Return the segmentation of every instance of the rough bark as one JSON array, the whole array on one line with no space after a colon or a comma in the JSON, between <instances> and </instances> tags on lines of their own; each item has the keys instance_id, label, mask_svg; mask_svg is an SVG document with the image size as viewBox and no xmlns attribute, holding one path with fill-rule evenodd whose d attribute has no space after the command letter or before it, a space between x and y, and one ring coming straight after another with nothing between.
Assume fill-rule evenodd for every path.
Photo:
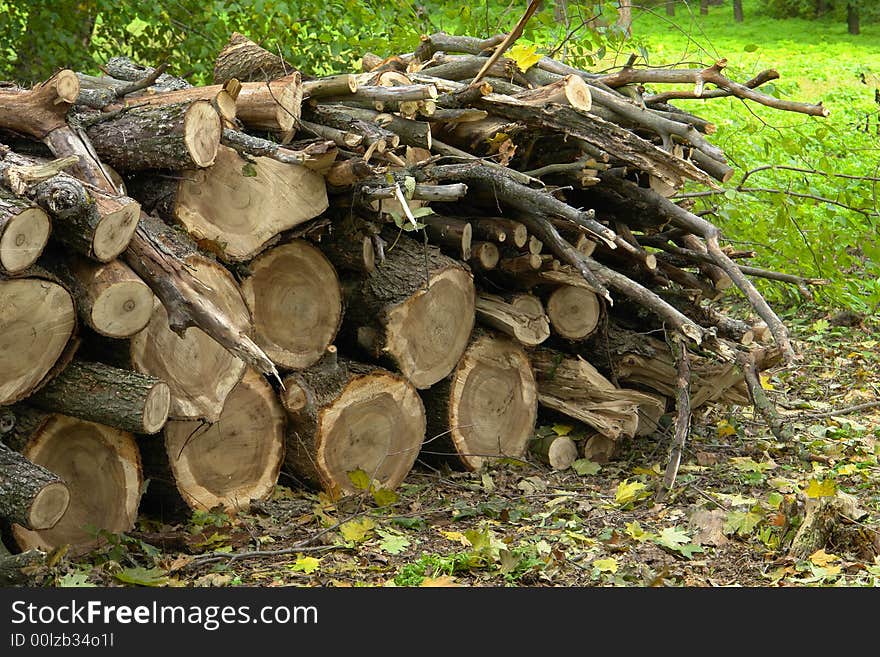
<instances>
[{"instance_id":1,"label":"rough bark","mask_svg":"<svg viewBox=\"0 0 880 657\"><path fill-rule=\"evenodd\" d=\"M154 377L97 363L77 360L68 365L62 372L36 393L27 399L27 404L48 412L58 413L102 424L133 433L153 434L159 431L167 420L171 400L170 389L166 383Z\"/></svg>"},{"instance_id":2,"label":"rough bark","mask_svg":"<svg viewBox=\"0 0 880 657\"><path fill-rule=\"evenodd\" d=\"M241 82L260 81L269 80L284 76L294 68L281 57L266 50L247 37L237 32L233 32L227 42L218 54L213 69L213 79L215 84L222 84L233 78L237 79Z\"/></svg>"},{"instance_id":3,"label":"rough bark","mask_svg":"<svg viewBox=\"0 0 880 657\"><path fill-rule=\"evenodd\" d=\"M536 385L527 356L519 344L507 338L486 332L478 332L451 375L422 393L427 417L427 437L421 454L473 471L478 471L491 461L501 458L520 458L525 455L535 424L538 400Z\"/></svg>"},{"instance_id":4,"label":"rough bark","mask_svg":"<svg viewBox=\"0 0 880 657\"><path fill-rule=\"evenodd\" d=\"M390 246L386 248L384 261L368 276L352 282L346 291L346 315L342 329L374 358L386 357L419 389L429 387L450 373L466 348L474 320L474 286L471 274L456 262L440 254L438 250L403 235L391 234L385 237Z\"/></svg>"},{"instance_id":5,"label":"rough bark","mask_svg":"<svg viewBox=\"0 0 880 657\"><path fill-rule=\"evenodd\" d=\"M314 367L285 377L282 403L288 414L286 468L310 484L336 494L350 494L360 490L353 484L351 473L360 469L371 481L377 480L379 488L393 489L405 478L417 458L425 433L425 414L421 399L412 385L402 377L377 367L338 358L333 347Z\"/></svg>"},{"instance_id":6,"label":"rough bark","mask_svg":"<svg viewBox=\"0 0 880 657\"><path fill-rule=\"evenodd\" d=\"M94 146L98 156L119 171L127 172L148 169L185 169L208 167L214 163L222 132L220 116L208 101L196 101L153 106L147 105L132 106L118 112L106 114L87 125L86 133Z\"/></svg>"},{"instance_id":7,"label":"rough bark","mask_svg":"<svg viewBox=\"0 0 880 657\"><path fill-rule=\"evenodd\" d=\"M280 369L304 369L316 363L334 339L342 319L342 295L338 278L332 265L320 251L303 240L294 240L266 251L249 264L249 273L241 282L242 293L254 319L254 339Z\"/></svg>"},{"instance_id":8,"label":"rough bark","mask_svg":"<svg viewBox=\"0 0 880 657\"><path fill-rule=\"evenodd\" d=\"M0 516L27 529L42 530L54 527L67 510L70 500L70 492L67 486L59 476L43 467L36 465L20 454L0 443Z\"/></svg>"}]
</instances>

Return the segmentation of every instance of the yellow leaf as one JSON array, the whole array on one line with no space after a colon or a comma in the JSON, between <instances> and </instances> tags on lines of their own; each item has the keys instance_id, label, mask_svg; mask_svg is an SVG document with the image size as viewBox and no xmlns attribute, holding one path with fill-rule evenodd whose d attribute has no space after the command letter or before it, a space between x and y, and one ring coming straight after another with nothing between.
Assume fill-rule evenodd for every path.
<instances>
[{"instance_id":1,"label":"yellow leaf","mask_svg":"<svg viewBox=\"0 0 880 657\"><path fill-rule=\"evenodd\" d=\"M817 566L824 567L840 558L837 555L826 553L824 548L816 551L810 557L810 561Z\"/></svg>"},{"instance_id":2,"label":"yellow leaf","mask_svg":"<svg viewBox=\"0 0 880 657\"><path fill-rule=\"evenodd\" d=\"M359 468L346 473L348 476L352 484L356 489L363 490L367 490L370 485L370 476L363 470Z\"/></svg>"},{"instance_id":3,"label":"yellow leaf","mask_svg":"<svg viewBox=\"0 0 880 657\"><path fill-rule=\"evenodd\" d=\"M774 390L775 388L770 381L770 375L761 372L760 377L760 382L763 389L768 390Z\"/></svg>"},{"instance_id":4,"label":"yellow leaf","mask_svg":"<svg viewBox=\"0 0 880 657\"><path fill-rule=\"evenodd\" d=\"M634 521L631 523L627 523L625 526L626 531L629 536L635 540L642 542L650 538L651 534L643 529L638 521Z\"/></svg>"},{"instance_id":5,"label":"yellow leaf","mask_svg":"<svg viewBox=\"0 0 880 657\"><path fill-rule=\"evenodd\" d=\"M821 481L812 478L803 494L810 498L833 497L836 493L836 482L832 479L826 479Z\"/></svg>"},{"instance_id":6,"label":"yellow leaf","mask_svg":"<svg viewBox=\"0 0 880 657\"><path fill-rule=\"evenodd\" d=\"M301 557L297 558L296 562L291 566L291 570L295 572L303 572L306 574L310 574L319 568L320 559L308 556L310 557Z\"/></svg>"},{"instance_id":7,"label":"yellow leaf","mask_svg":"<svg viewBox=\"0 0 880 657\"><path fill-rule=\"evenodd\" d=\"M606 572L615 573L618 569L618 565L617 561L613 558L608 558L604 559L598 559L592 562L593 567L597 569L601 572Z\"/></svg>"},{"instance_id":8,"label":"yellow leaf","mask_svg":"<svg viewBox=\"0 0 880 657\"><path fill-rule=\"evenodd\" d=\"M542 55L537 53L538 45L515 44L508 52L508 56L514 60L520 70L524 72L534 65L542 59Z\"/></svg>"},{"instance_id":9,"label":"yellow leaf","mask_svg":"<svg viewBox=\"0 0 880 657\"><path fill-rule=\"evenodd\" d=\"M736 434L736 430L727 420L723 419L717 423L716 428L718 438L723 438L734 435Z\"/></svg>"},{"instance_id":10,"label":"yellow leaf","mask_svg":"<svg viewBox=\"0 0 880 657\"><path fill-rule=\"evenodd\" d=\"M638 475L645 475L656 476L661 474L660 469L659 463L654 463L650 468L646 468L641 466L636 466L633 470L633 474Z\"/></svg>"},{"instance_id":11,"label":"yellow leaf","mask_svg":"<svg viewBox=\"0 0 880 657\"><path fill-rule=\"evenodd\" d=\"M621 505L624 505L643 497L646 492L646 485L637 481L630 483L626 480L619 483L615 494L615 502Z\"/></svg>"},{"instance_id":12,"label":"yellow leaf","mask_svg":"<svg viewBox=\"0 0 880 657\"><path fill-rule=\"evenodd\" d=\"M449 540L460 543L466 546L470 546L471 544L468 540L463 533L455 531L447 531L439 530L442 535Z\"/></svg>"},{"instance_id":13,"label":"yellow leaf","mask_svg":"<svg viewBox=\"0 0 880 657\"><path fill-rule=\"evenodd\" d=\"M425 577L419 585L421 587L459 587L463 585L456 583L453 577L447 575L443 575L436 578Z\"/></svg>"},{"instance_id":14,"label":"yellow leaf","mask_svg":"<svg viewBox=\"0 0 880 657\"><path fill-rule=\"evenodd\" d=\"M837 469L837 474L841 476L846 476L854 474L859 470L856 465L852 463L848 463L843 465Z\"/></svg>"},{"instance_id":15,"label":"yellow leaf","mask_svg":"<svg viewBox=\"0 0 880 657\"><path fill-rule=\"evenodd\" d=\"M496 151L505 141L509 140L509 136L503 132L498 132L492 137L486 140L490 147L493 147Z\"/></svg>"},{"instance_id":16,"label":"yellow leaf","mask_svg":"<svg viewBox=\"0 0 880 657\"><path fill-rule=\"evenodd\" d=\"M367 539L372 531L375 527L375 522L369 518L364 518L360 520L351 520L341 525L339 529L346 541L361 542Z\"/></svg>"}]
</instances>

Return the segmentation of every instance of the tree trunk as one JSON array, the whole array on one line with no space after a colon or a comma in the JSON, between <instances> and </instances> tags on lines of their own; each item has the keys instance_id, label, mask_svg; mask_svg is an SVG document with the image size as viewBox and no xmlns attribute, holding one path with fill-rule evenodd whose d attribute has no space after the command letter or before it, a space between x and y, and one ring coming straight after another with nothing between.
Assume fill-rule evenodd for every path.
<instances>
[{"instance_id":1,"label":"tree trunk","mask_svg":"<svg viewBox=\"0 0 880 657\"><path fill-rule=\"evenodd\" d=\"M39 258L48 241L51 225L47 214L40 208L0 187L0 273L14 274L27 269Z\"/></svg>"},{"instance_id":2,"label":"tree trunk","mask_svg":"<svg viewBox=\"0 0 880 657\"><path fill-rule=\"evenodd\" d=\"M536 439L530 446L531 451L543 461L548 464L555 470L563 471L569 468L578 457L578 451L577 446L573 440L567 436L552 435Z\"/></svg>"},{"instance_id":3,"label":"tree trunk","mask_svg":"<svg viewBox=\"0 0 880 657\"><path fill-rule=\"evenodd\" d=\"M848 33L851 35L860 35L860 15L858 6L853 2L849 2L847 5L847 21Z\"/></svg>"},{"instance_id":4,"label":"tree trunk","mask_svg":"<svg viewBox=\"0 0 880 657\"><path fill-rule=\"evenodd\" d=\"M26 156L16 153L6 153L0 162L0 173L4 183L20 195L31 199L53 218L52 237L78 253L100 262L110 262L124 251L136 229L140 211L139 203L125 196L111 195L84 185L80 180L62 171L63 160L51 162L40 158Z\"/></svg>"},{"instance_id":5,"label":"tree trunk","mask_svg":"<svg viewBox=\"0 0 880 657\"><path fill-rule=\"evenodd\" d=\"M50 529L55 526L67 510L70 500L70 491L62 479L42 466L36 465L20 454L0 443L0 516L27 529L36 530Z\"/></svg>"},{"instance_id":6,"label":"tree trunk","mask_svg":"<svg viewBox=\"0 0 880 657\"><path fill-rule=\"evenodd\" d=\"M172 400L169 416L174 419L205 419L212 423L219 418L225 399L241 378L245 369L245 364L199 328L190 327L180 337L169 323L168 305L155 304L151 318L146 328L132 338L130 347L131 363L137 371L154 376L169 384ZM142 229L151 230L153 241L163 244L163 249L186 266L189 271L200 283L199 294L213 304L229 321L232 328L240 335L251 335L253 330L251 317L238 285L230 273L222 266L199 253L185 235L171 229L157 221L151 224L142 220ZM168 278L166 284L174 286L176 281Z\"/></svg>"},{"instance_id":7,"label":"tree trunk","mask_svg":"<svg viewBox=\"0 0 880 657\"><path fill-rule=\"evenodd\" d=\"M828 0L816 0L815 13L816 17L820 17L824 15L824 14L828 12Z\"/></svg>"},{"instance_id":8,"label":"tree trunk","mask_svg":"<svg viewBox=\"0 0 880 657\"><path fill-rule=\"evenodd\" d=\"M628 38L631 34L632 14L632 0L618 0L618 17L616 25Z\"/></svg>"},{"instance_id":9,"label":"tree trunk","mask_svg":"<svg viewBox=\"0 0 880 657\"><path fill-rule=\"evenodd\" d=\"M482 292L478 292L476 300L476 318L481 323L514 338L524 346L531 347L543 343L550 335L549 320L540 299L529 294L520 294L507 298Z\"/></svg>"},{"instance_id":10,"label":"tree trunk","mask_svg":"<svg viewBox=\"0 0 880 657\"><path fill-rule=\"evenodd\" d=\"M476 241L471 244L471 256L469 263L474 270L485 272L496 268L500 260L500 251L494 242Z\"/></svg>"},{"instance_id":11,"label":"tree trunk","mask_svg":"<svg viewBox=\"0 0 880 657\"><path fill-rule=\"evenodd\" d=\"M70 504L62 517L51 529L30 530L18 525L13 526L13 535L21 550L36 548L47 552L66 544L82 550L90 549L102 541L95 531L103 530L113 533L130 531L134 527L143 483L140 456L132 434L108 427L59 414L51 414L16 406L16 426L6 440L7 444L32 462L54 472L66 482L70 492Z\"/></svg>"},{"instance_id":12,"label":"tree trunk","mask_svg":"<svg viewBox=\"0 0 880 657\"><path fill-rule=\"evenodd\" d=\"M250 273L241 282L242 293L254 319L254 339L280 369L304 369L317 362L334 339L342 319L342 293L335 269L320 251L303 240L295 240L267 250L248 265Z\"/></svg>"},{"instance_id":13,"label":"tree trunk","mask_svg":"<svg viewBox=\"0 0 880 657\"><path fill-rule=\"evenodd\" d=\"M362 470L371 481L377 480L380 488L393 489L403 481L417 458L425 433L425 416L422 402L413 386L402 377L377 367L337 358L335 348L330 347L326 356L313 367L285 378L282 403L288 414L286 468L311 484L334 494L354 493L359 489L352 483L351 472Z\"/></svg>"},{"instance_id":14,"label":"tree trunk","mask_svg":"<svg viewBox=\"0 0 880 657\"><path fill-rule=\"evenodd\" d=\"M675 17L675 6L676 0L665 0L666 15L671 17Z\"/></svg>"},{"instance_id":15,"label":"tree trunk","mask_svg":"<svg viewBox=\"0 0 880 657\"><path fill-rule=\"evenodd\" d=\"M214 162L222 133L222 124L217 112L207 100L158 106L140 105L130 107L120 113L107 113L87 127L86 132L100 158L119 171L128 172L146 169L188 169L211 166Z\"/></svg>"},{"instance_id":16,"label":"tree trunk","mask_svg":"<svg viewBox=\"0 0 880 657\"><path fill-rule=\"evenodd\" d=\"M177 180L142 177L131 183L132 193L140 199L148 212L156 211L167 220L181 224L202 247L229 263L252 259L277 235L321 214L329 206L323 176L303 166L283 163L268 157L244 158L231 148L220 146L213 166L207 169L183 171Z\"/></svg>"},{"instance_id":17,"label":"tree trunk","mask_svg":"<svg viewBox=\"0 0 880 657\"><path fill-rule=\"evenodd\" d=\"M154 434L164 426L168 415L171 399L169 387L166 383L154 377L93 362L74 361L49 383L27 399L27 404L48 412L58 413L136 433Z\"/></svg>"},{"instance_id":18,"label":"tree trunk","mask_svg":"<svg viewBox=\"0 0 880 657\"><path fill-rule=\"evenodd\" d=\"M76 311L72 297L68 291L49 276L34 272L30 276L14 279L0 279L0 342L0 405L11 404L28 396L44 382L66 350L76 328Z\"/></svg>"},{"instance_id":19,"label":"tree trunk","mask_svg":"<svg viewBox=\"0 0 880 657\"><path fill-rule=\"evenodd\" d=\"M164 430L165 439L162 456L173 477L172 485L190 508L207 511L219 505L231 513L248 510L252 501L266 499L275 488L284 456L284 436L285 414L272 388L261 375L249 369L227 398L218 421L210 425L188 421L169 421Z\"/></svg>"},{"instance_id":20,"label":"tree trunk","mask_svg":"<svg viewBox=\"0 0 880 657\"><path fill-rule=\"evenodd\" d=\"M520 458L524 456L535 425L538 400L534 377L525 352L515 341L489 333L478 332L451 375L422 393L428 420L426 442L421 454L476 472L490 461L501 458Z\"/></svg>"},{"instance_id":21,"label":"tree trunk","mask_svg":"<svg viewBox=\"0 0 880 657\"><path fill-rule=\"evenodd\" d=\"M237 32L233 32L226 44L222 48L215 61L213 72L213 79L215 84L223 84L229 80L235 78L241 82L260 81L268 81L286 75L294 68L281 57L266 50L247 37Z\"/></svg>"},{"instance_id":22,"label":"tree trunk","mask_svg":"<svg viewBox=\"0 0 880 657\"><path fill-rule=\"evenodd\" d=\"M597 295L585 287L568 285L564 285L555 289L548 297L545 305L546 313L554 332L561 337L573 341L582 340L590 336L596 330L603 315L602 304Z\"/></svg>"},{"instance_id":23,"label":"tree trunk","mask_svg":"<svg viewBox=\"0 0 880 657\"><path fill-rule=\"evenodd\" d=\"M709 4L709 0L700 0L700 14L703 15L708 15Z\"/></svg>"},{"instance_id":24,"label":"tree trunk","mask_svg":"<svg viewBox=\"0 0 880 657\"><path fill-rule=\"evenodd\" d=\"M372 273L346 286L346 315L342 329L349 339L353 339L374 358L386 357L419 389L427 388L450 373L466 348L474 321L474 287L472 275L457 262L440 254L436 247L426 246L409 237L388 234L386 242L395 246L386 250L385 259Z\"/></svg>"},{"instance_id":25,"label":"tree trunk","mask_svg":"<svg viewBox=\"0 0 880 657\"><path fill-rule=\"evenodd\" d=\"M733 4L734 18L735 22L743 22L744 18L742 0L733 0Z\"/></svg>"},{"instance_id":26,"label":"tree trunk","mask_svg":"<svg viewBox=\"0 0 880 657\"><path fill-rule=\"evenodd\" d=\"M74 297L80 318L93 330L104 336L118 339L131 337L146 327L152 314L155 298L149 287L128 267L119 259L104 263L97 263L77 255L53 252L51 260L47 259L46 264L65 284Z\"/></svg>"}]
</instances>

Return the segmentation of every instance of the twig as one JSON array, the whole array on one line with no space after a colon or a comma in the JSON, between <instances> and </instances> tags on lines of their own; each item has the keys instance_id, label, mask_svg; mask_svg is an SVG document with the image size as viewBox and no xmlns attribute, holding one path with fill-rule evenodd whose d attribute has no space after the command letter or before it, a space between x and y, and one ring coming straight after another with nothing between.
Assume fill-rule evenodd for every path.
<instances>
[{"instance_id":1,"label":"twig","mask_svg":"<svg viewBox=\"0 0 880 657\"><path fill-rule=\"evenodd\" d=\"M119 99L129 94L145 89L154 84L159 77L168 67L167 61L160 64L148 75L140 80L131 83L114 90L115 98Z\"/></svg>"},{"instance_id":2,"label":"twig","mask_svg":"<svg viewBox=\"0 0 880 657\"><path fill-rule=\"evenodd\" d=\"M484 64L472 81L469 86L473 86L481 80L489 69L495 64L512 44L522 35L525 25L541 4L542 0L530 0L528 7L523 15L511 31Z\"/></svg>"},{"instance_id":3,"label":"twig","mask_svg":"<svg viewBox=\"0 0 880 657\"><path fill-rule=\"evenodd\" d=\"M775 406L766 394L761 384L755 363L751 356L744 354L738 358L738 364L744 376L754 407L760 414L775 437L784 442L790 442L793 438L793 431L780 415Z\"/></svg>"},{"instance_id":4,"label":"twig","mask_svg":"<svg viewBox=\"0 0 880 657\"><path fill-rule=\"evenodd\" d=\"M815 419L845 415L875 408L880 408L880 400L855 405L835 410L816 412L815 413L807 411L800 413L809 417Z\"/></svg>"}]
</instances>

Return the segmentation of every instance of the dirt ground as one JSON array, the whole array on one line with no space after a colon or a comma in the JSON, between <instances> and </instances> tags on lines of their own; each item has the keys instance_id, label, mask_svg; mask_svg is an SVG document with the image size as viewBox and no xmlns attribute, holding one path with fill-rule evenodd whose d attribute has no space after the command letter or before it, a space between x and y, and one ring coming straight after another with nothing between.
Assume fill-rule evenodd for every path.
<instances>
[{"instance_id":1,"label":"dirt ground","mask_svg":"<svg viewBox=\"0 0 880 657\"><path fill-rule=\"evenodd\" d=\"M876 560L880 512L880 430L878 321L793 308L784 314L802 356L800 362L768 371L762 383L793 431L793 441L779 442L750 407L714 408L696 413L674 490L661 505L653 500L668 459L670 431L624 443L616 460L602 465L579 460L575 469L557 472L537 462L501 462L476 475L418 464L398 491L371 491L336 502L307 490L283 475L272 498L233 518L221 513L196 513L170 525L143 514L135 532L105 537L107 545L82 556L59 552L33 573L32 584L48 586L630 586L872 586L880 583L880 560ZM807 554L792 555L790 545L805 517L805 506L851 494L856 504L823 545ZM582 427L541 424L538 431L579 432Z\"/></svg>"}]
</instances>

